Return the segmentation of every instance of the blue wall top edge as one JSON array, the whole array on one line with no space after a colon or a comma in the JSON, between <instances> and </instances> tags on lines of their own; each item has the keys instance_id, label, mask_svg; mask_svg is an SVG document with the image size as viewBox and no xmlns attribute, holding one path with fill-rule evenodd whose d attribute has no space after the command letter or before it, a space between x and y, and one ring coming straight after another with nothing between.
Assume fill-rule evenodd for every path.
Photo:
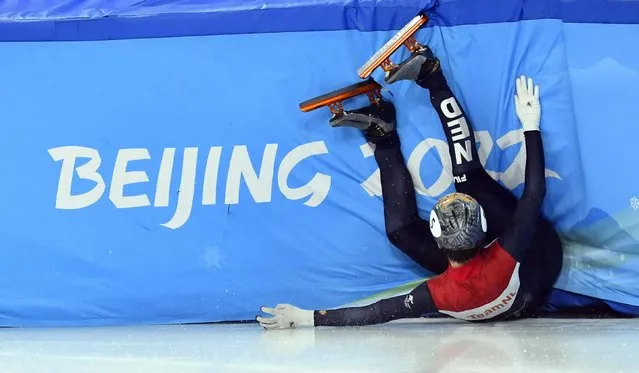
<instances>
[{"instance_id":1,"label":"blue wall top edge","mask_svg":"<svg viewBox=\"0 0 639 373\"><path fill-rule=\"evenodd\" d=\"M0 41L50 41L101 40L252 33L343 30L377 31L399 29L422 9L427 9L432 18L430 25L450 26L550 18L561 19L566 22L611 23L639 23L639 2L618 0L502 0L497 7L494 0L264 0L249 0L239 3L228 0L91 0L33 0L0 2Z\"/></svg>"}]
</instances>

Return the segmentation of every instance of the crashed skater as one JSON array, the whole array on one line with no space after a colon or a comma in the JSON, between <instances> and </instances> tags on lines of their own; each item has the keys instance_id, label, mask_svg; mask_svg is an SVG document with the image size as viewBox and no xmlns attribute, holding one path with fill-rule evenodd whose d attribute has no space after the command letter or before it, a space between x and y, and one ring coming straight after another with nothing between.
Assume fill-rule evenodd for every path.
<instances>
[{"instance_id":1,"label":"crashed skater","mask_svg":"<svg viewBox=\"0 0 639 373\"><path fill-rule=\"evenodd\" d=\"M418 215L413 183L400 149L400 140L396 131L395 109L392 103L385 101L335 116L331 120L331 126L348 126L362 129L367 140L375 145L375 159L380 167L386 231L389 241L419 264L436 275L418 286L408 294L381 300L370 305L330 310L304 310L292 305L278 305L274 308L262 307L261 311L271 316L257 316L257 320L266 330L305 326L347 326L377 324L404 318L417 318L425 314L438 313L473 322L507 320L531 316L538 307L544 304L560 272L562 263L562 244L551 224L541 216L540 210L545 196L544 153L540 131L539 87L533 85L532 79L522 76L516 80L515 109L524 131L527 158L524 191L519 201L512 193L489 176L479 161L472 126L449 87L441 69L439 61L428 47L423 47L384 77L389 84L402 80L411 80L429 92L432 105L438 113L448 142L456 191L438 200L430 213L429 222Z\"/></svg>"}]
</instances>

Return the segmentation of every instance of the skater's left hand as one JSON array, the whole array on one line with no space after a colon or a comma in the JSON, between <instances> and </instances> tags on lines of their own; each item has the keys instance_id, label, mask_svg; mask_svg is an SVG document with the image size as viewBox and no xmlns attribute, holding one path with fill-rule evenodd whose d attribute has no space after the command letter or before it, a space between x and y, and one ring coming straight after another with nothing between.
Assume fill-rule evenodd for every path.
<instances>
[{"instance_id":1,"label":"skater's left hand","mask_svg":"<svg viewBox=\"0 0 639 373\"><path fill-rule=\"evenodd\" d=\"M540 118L541 110L539 98L539 85L534 85L532 79L523 75L516 80L516 94L514 98L516 113L522 124L524 131L540 131Z\"/></svg>"},{"instance_id":2,"label":"skater's left hand","mask_svg":"<svg viewBox=\"0 0 639 373\"><path fill-rule=\"evenodd\" d=\"M268 330L273 329L284 329L307 326L314 326L314 311L301 309L295 306L287 304L278 304L275 308L261 307L261 311L274 316L272 317L267 317L257 316L256 320L258 321L261 326Z\"/></svg>"}]
</instances>

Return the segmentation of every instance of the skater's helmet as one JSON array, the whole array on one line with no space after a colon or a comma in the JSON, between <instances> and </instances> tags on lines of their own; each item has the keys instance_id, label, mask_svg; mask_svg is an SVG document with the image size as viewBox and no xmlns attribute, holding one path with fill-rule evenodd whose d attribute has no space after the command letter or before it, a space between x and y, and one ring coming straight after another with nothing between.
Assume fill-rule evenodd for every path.
<instances>
[{"instance_id":1,"label":"skater's helmet","mask_svg":"<svg viewBox=\"0 0 639 373\"><path fill-rule=\"evenodd\" d=\"M472 197L463 193L451 193L438 200L430 214L430 230L438 245L444 252L450 260L458 262L465 262L472 258L479 250L480 246L483 242L488 227L482 206Z\"/></svg>"}]
</instances>

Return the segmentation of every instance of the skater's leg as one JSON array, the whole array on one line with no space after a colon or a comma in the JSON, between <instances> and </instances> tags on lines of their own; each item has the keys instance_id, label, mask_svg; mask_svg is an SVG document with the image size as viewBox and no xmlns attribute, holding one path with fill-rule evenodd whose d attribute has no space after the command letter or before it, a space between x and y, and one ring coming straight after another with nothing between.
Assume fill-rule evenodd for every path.
<instances>
[{"instance_id":1,"label":"skater's leg","mask_svg":"<svg viewBox=\"0 0 639 373\"><path fill-rule=\"evenodd\" d=\"M430 231L428 222L419 217L417 208L415 190L413 182L400 149L400 142L396 131L392 131L384 140L377 139L375 154L375 158L379 166L380 171L384 206L384 212L387 236L391 242L423 267L437 274L443 273L448 268L448 261L445 255L438 247Z\"/></svg>"},{"instance_id":2,"label":"skater's leg","mask_svg":"<svg viewBox=\"0 0 639 373\"><path fill-rule=\"evenodd\" d=\"M374 155L380 170L386 234L390 242L421 266L437 274L443 273L448 267L448 262L444 253L440 250L430 232L428 222L422 219L418 214L414 185L400 148L400 140L395 128L395 109L392 103L382 100L377 104L346 112L330 121L333 126L347 126L362 129L368 141L375 144L375 150Z\"/></svg>"},{"instance_id":3,"label":"skater's leg","mask_svg":"<svg viewBox=\"0 0 639 373\"><path fill-rule=\"evenodd\" d=\"M450 88L437 59L427 47L420 54L416 54L411 58L421 63L421 69L415 80L418 85L427 90L432 104L438 115L447 140L456 190L469 195L476 199L482 205L488 224L487 240L492 240L507 227L510 217L514 211L517 199L511 192L488 175L479 160L473 127L464 109Z\"/></svg>"}]
</instances>

